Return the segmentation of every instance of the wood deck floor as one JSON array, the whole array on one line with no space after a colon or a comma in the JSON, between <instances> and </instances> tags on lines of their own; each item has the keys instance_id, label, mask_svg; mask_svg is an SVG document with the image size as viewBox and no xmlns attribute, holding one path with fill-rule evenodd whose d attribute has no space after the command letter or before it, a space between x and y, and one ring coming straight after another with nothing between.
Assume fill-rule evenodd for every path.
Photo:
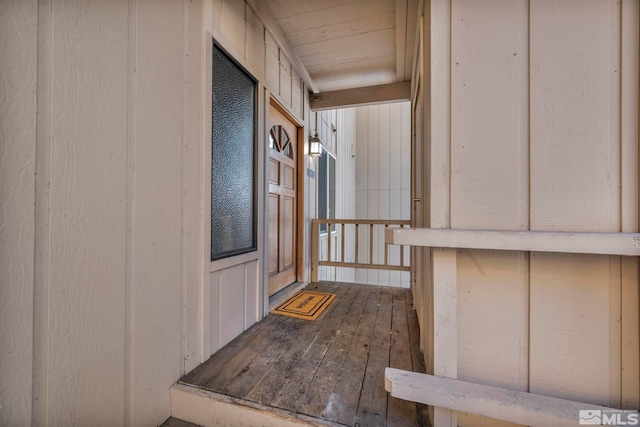
<instances>
[{"instance_id":1,"label":"wood deck floor","mask_svg":"<svg viewBox=\"0 0 640 427\"><path fill-rule=\"evenodd\" d=\"M206 362L182 378L180 382L237 398L347 426L418 426L429 425L425 407L390 397L384 389L384 369L388 366L424 373L424 361L419 349L418 325L409 290L375 286L328 282L309 285L307 289L334 293L338 296L315 322L277 315L270 315L253 326L214 355Z\"/></svg>"}]
</instances>

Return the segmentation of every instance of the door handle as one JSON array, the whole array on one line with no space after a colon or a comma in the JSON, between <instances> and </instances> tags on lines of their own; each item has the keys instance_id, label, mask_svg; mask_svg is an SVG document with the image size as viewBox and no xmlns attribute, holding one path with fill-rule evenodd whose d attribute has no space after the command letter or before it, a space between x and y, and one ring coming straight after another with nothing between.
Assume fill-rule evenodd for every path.
<instances>
[{"instance_id":1,"label":"door handle","mask_svg":"<svg viewBox=\"0 0 640 427\"><path fill-rule=\"evenodd\" d=\"M414 203L417 202L421 202L421 198L413 198L412 200Z\"/></svg>"}]
</instances>

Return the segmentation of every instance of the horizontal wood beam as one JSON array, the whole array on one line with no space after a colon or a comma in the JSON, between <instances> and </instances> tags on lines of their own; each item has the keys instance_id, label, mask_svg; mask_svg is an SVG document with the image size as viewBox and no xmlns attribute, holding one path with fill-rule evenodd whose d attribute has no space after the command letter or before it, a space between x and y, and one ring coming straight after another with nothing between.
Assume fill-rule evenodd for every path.
<instances>
[{"instance_id":1,"label":"horizontal wood beam","mask_svg":"<svg viewBox=\"0 0 640 427\"><path fill-rule=\"evenodd\" d=\"M354 107L355 106L406 101L411 100L411 81L394 83L383 85L362 87L342 90L318 93L312 96L311 101L311 110L316 111L338 108Z\"/></svg>"},{"instance_id":2,"label":"horizontal wood beam","mask_svg":"<svg viewBox=\"0 0 640 427\"><path fill-rule=\"evenodd\" d=\"M559 426L575 427L578 423L580 410L589 410L612 411L616 409L584 403L491 386L484 385L453 379L411 372L393 368L385 368L385 388L392 396L397 398L461 412L475 414L528 426L536 427Z\"/></svg>"},{"instance_id":3,"label":"horizontal wood beam","mask_svg":"<svg viewBox=\"0 0 640 427\"><path fill-rule=\"evenodd\" d=\"M518 231L503 231L448 229L398 229L385 229L385 241L390 244L414 246L454 248L548 252L640 256L640 233L605 233Z\"/></svg>"},{"instance_id":4,"label":"horizontal wood beam","mask_svg":"<svg viewBox=\"0 0 640 427\"><path fill-rule=\"evenodd\" d=\"M336 267L371 269L378 270L401 271L410 271L410 267L408 266L393 265L373 264L351 263L346 262L326 261L320 261L317 263L321 266Z\"/></svg>"},{"instance_id":5,"label":"horizontal wood beam","mask_svg":"<svg viewBox=\"0 0 640 427\"><path fill-rule=\"evenodd\" d=\"M368 225L372 224L377 225L410 225L410 220L374 220L346 219L312 219L312 224L347 224Z\"/></svg>"}]
</instances>

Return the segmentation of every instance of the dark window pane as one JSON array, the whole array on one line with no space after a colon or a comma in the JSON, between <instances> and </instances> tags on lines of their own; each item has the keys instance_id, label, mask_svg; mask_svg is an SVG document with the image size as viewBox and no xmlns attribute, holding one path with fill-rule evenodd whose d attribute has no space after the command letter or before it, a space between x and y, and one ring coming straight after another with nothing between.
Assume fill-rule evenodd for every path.
<instances>
[{"instance_id":1,"label":"dark window pane","mask_svg":"<svg viewBox=\"0 0 640 427\"><path fill-rule=\"evenodd\" d=\"M318 187L317 188L317 198L318 218L323 219L335 219L335 159L323 148L322 156L318 159L317 178ZM327 233L327 224L320 224L320 233ZM332 225L331 230L335 232L335 225Z\"/></svg>"},{"instance_id":2,"label":"dark window pane","mask_svg":"<svg viewBox=\"0 0 640 427\"><path fill-rule=\"evenodd\" d=\"M212 146L212 208L211 231L211 259L214 260L250 251L256 249L255 222L255 189L254 160L255 146L254 142L255 128L255 83L220 50L216 46L213 57Z\"/></svg>"}]
</instances>

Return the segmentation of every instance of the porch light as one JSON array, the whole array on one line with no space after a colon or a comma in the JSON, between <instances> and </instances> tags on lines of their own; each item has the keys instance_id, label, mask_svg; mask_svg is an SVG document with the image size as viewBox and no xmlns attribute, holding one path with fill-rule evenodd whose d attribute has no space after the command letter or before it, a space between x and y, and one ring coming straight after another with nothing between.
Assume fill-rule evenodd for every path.
<instances>
[{"instance_id":1,"label":"porch light","mask_svg":"<svg viewBox=\"0 0 640 427\"><path fill-rule=\"evenodd\" d=\"M316 131L314 136L309 139L309 155L313 157L317 157L322 155L322 144L317 132L318 131Z\"/></svg>"}]
</instances>

